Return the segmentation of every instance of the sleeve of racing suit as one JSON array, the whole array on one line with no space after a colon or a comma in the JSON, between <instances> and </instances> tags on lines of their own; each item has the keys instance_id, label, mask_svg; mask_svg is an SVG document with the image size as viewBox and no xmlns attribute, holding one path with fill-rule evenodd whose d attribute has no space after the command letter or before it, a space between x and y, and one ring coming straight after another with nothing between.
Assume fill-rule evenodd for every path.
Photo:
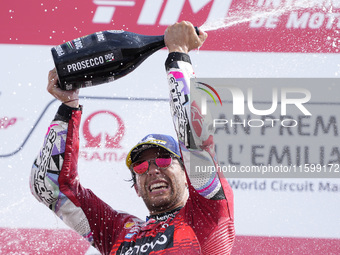
<instances>
[{"instance_id":1,"label":"sleeve of racing suit","mask_svg":"<svg viewBox=\"0 0 340 255\"><path fill-rule=\"evenodd\" d=\"M169 54L165 64L168 77L168 81L170 93L170 103L174 125L176 130L183 159L191 184L200 195L208 199L217 200L225 199L229 200L231 206L232 204L232 191L227 181L222 174L217 171L206 171L190 172L190 162L204 166L213 166L218 170L218 163L216 158L213 137L213 132L212 123L209 119L209 114L204 116L200 114L199 103L194 101L190 103L190 94L196 91L190 91L190 78L195 78L189 54L174 52Z\"/></svg>"},{"instance_id":2,"label":"sleeve of racing suit","mask_svg":"<svg viewBox=\"0 0 340 255\"><path fill-rule=\"evenodd\" d=\"M71 108L63 104L59 108L59 109L46 134L42 149L33 164L31 173L30 186L32 194L41 202L47 206L61 219L69 226L85 238L103 254L109 254L113 244L117 241L118 235L125 221L138 221L140 220L128 214L117 212L93 194L91 190L85 188L80 184L77 170L77 166L79 149L79 128L81 117L82 108Z\"/></svg>"}]
</instances>

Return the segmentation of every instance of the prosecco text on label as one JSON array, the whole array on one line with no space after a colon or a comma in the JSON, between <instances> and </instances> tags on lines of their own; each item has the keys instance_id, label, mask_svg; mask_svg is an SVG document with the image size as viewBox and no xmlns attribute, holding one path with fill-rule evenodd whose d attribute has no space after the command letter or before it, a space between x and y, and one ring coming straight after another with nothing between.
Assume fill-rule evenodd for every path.
<instances>
[{"instance_id":1,"label":"prosecco text on label","mask_svg":"<svg viewBox=\"0 0 340 255\"><path fill-rule=\"evenodd\" d=\"M101 65L105 63L104 58L103 56L99 56L94 58L88 59L74 63L67 65L67 69L69 73L79 71L96 66L97 66Z\"/></svg>"}]
</instances>

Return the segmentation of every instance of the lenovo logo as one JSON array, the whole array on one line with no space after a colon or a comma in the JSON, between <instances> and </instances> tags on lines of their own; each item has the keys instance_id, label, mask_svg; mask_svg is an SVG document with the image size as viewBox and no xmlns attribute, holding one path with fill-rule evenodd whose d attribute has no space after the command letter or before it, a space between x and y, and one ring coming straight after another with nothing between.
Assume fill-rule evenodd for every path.
<instances>
[{"instance_id":1,"label":"lenovo logo","mask_svg":"<svg viewBox=\"0 0 340 255\"><path fill-rule=\"evenodd\" d=\"M162 25L166 26L171 25L179 21L180 15L186 12L185 8L189 5L192 13L197 13L205 7L210 6L210 10L206 21L218 18L224 18L227 14L232 0L145 0L139 13L139 16L137 22L138 25ZM118 1L104 0L94 0L94 2L97 6L93 19L93 23L109 23L114 22L115 13L122 7L140 8L136 0L122 0ZM126 8L121 10L126 10Z\"/></svg>"}]
</instances>

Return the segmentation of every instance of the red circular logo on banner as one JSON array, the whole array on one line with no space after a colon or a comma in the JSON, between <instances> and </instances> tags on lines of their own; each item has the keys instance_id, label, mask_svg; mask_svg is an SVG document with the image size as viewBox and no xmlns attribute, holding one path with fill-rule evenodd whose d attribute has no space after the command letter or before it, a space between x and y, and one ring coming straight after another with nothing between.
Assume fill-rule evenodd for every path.
<instances>
[{"instance_id":1,"label":"red circular logo on banner","mask_svg":"<svg viewBox=\"0 0 340 255\"><path fill-rule=\"evenodd\" d=\"M116 114L110 111L106 111L102 110L104 111L98 111L93 113L86 119L84 124L83 127L83 131L84 137L86 141L85 147L96 148L104 147L102 143L104 143L105 148L121 148L120 142L123 137L125 132L125 128L123 120ZM118 128L117 129L116 133L112 136L108 133L102 134L104 133L99 132L98 134L92 134L89 127L91 122L95 116L100 115L98 114L103 114L108 115L113 117L117 123ZM110 125L106 125L106 127L110 128ZM104 135L104 140L103 138Z\"/></svg>"}]
</instances>

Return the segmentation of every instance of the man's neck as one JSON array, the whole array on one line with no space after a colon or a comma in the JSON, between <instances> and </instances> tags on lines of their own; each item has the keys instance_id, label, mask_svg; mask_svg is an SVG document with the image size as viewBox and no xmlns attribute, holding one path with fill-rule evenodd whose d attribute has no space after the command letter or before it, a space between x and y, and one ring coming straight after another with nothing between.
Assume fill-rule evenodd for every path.
<instances>
[{"instance_id":1,"label":"man's neck","mask_svg":"<svg viewBox=\"0 0 340 255\"><path fill-rule=\"evenodd\" d=\"M151 219L155 219L157 221L166 221L169 217L174 218L175 216L183 207L179 207L175 209L170 211L157 214L154 214L147 217L147 220Z\"/></svg>"}]
</instances>

